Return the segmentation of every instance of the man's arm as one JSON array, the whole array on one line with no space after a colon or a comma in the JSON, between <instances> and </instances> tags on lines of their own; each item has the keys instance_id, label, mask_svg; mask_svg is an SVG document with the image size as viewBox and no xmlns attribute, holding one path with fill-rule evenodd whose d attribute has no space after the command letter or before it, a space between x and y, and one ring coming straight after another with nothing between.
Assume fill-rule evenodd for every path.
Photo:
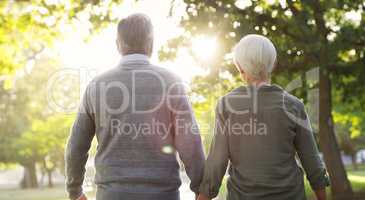
<instances>
[{"instance_id":1,"label":"man's arm","mask_svg":"<svg viewBox=\"0 0 365 200\"><path fill-rule=\"evenodd\" d=\"M199 191L199 186L201 182L203 175L205 156L204 155L201 138L196 120L195 119L191 106L183 88L179 84L176 89L173 93L170 93L171 96L169 105L172 112L172 118L174 129L174 144L177 151L184 165L187 174L191 181L190 187L193 192L197 195Z\"/></svg>"},{"instance_id":2,"label":"man's arm","mask_svg":"<svg viewBox=\"0 0 365 200\"><path fill-rule=\"evenodd\" d=\"M69 194L69 198L73 200L81 198L87 199L83 195L82 186L84 178L85 169L85 165L87 161L88 157L88 152L91 145L92 140L95 134L95 125L92 113L88 110L90 109L88 101L89 101L89 92L87 88L81 102L79 110L75 121L71 130L71 133L67 145L65 154L66 170L66 189Z\"/></svg>"},{"instance_id":3,"label":"man's arm","mask_svg":"<svg viewBox=\"0 0 365 200\"><path fill-rule=\"evenodd\" d=\"M304 109L304 105L302 105L300 113L300 117L305 123L297 125L297 129L294 143L299 157L302 165L306 173L308 181L309 181L311 186L313 190L316 194L318 200L325 200L326 198L325 188L329 185L329 179L323 162L319 155L319 153L311 127L309 119Z\"/></svg>"}]
</instances>

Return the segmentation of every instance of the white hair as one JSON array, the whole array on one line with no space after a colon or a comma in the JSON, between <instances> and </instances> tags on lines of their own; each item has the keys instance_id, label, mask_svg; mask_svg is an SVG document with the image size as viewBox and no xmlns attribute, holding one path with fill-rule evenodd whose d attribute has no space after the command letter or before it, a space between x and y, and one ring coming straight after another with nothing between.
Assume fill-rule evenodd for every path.
<instances>
[{"instance_id":1,"label":"white hair","mask_svg":"<svg viewBox=\"0 0 365 200\"><path fill-rule=\"evenodd\" d=\"M256 80L264 80L269 78L272 71L274 67L277 55L276 50L272 42L267 38L263 36L254 34L249 34L242 38L235 47L233 51L233 56L235 64L243 71L251 77Z\"/></svg>"}]
</instances>

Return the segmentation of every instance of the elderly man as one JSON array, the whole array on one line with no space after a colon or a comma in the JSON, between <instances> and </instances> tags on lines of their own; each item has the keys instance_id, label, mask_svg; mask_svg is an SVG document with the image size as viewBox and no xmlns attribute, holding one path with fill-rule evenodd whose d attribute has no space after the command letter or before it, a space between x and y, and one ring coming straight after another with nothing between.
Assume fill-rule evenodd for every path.
<instances>
[{"instance_id":1,"label":"elderly man","mask_svg":"<svg viewBox=\"0 0 365 200\"><path fill-rule=\"evenodd\" d=\"M92 141L95 135L98 143L95 159L97 193L96 200L178 200L180 183L179 168L175 151L179 154L191 182L191 190L197 194L203 173L204 157L200 135L189 103L185 94L183 85L177 77L165 69L151 64L149 60L153 47L153 28L150 20L147 16L140 14L134 14L120 21L118 25L118 32L117 47L122 56L120 64L94 79L88 86L81 102L80 109L71 132L66 151L66 161L67 189L70 199L86 200L82 187L88 153Z\"/></svg>"},{"instance_id":2,"label":"elderly man","mask_svg":"<svg viewBox=\"0 0 365 200\"><path fill-rule=\"evenodd\" d=\"M309 121L302 102L294 96L286 92L279 86L270 84L270 79L276 60L276 49L269 39L260 35L247 35L237 44L233 52L235 64L242 78L248 86L241 86L235 89L220 99L216 111L216 123L215 134L205 166L204 177L200 189L200 195L198 200L205 200L214 198L218 194L222 179L226 172L226 168L229 162L229 176L227 185L228 193L227 200L306 200L305 194L302 169L298 165L295 158L297 154L311 186L315 192L318 200L326 200L325 188L329 183L324 165L320 157Z\"/></svg>"}]
</instances>

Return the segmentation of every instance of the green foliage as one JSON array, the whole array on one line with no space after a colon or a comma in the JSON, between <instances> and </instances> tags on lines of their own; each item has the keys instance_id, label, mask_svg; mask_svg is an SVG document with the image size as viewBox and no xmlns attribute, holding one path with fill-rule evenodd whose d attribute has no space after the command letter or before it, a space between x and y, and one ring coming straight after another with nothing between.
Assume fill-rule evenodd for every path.
<instances>
[{"instance_id":1,"label":"green foliage","mask_svg":"<svg viewBox=\"0 0 365 200\"><path fill-rule=\"evenodd\" d=\"M186 33L169 43L163 49L168 52L176 52L180 45L190 45L187 41L195 35L202 34L215 34L219 40L220 48L215 62L208 67L213 72L217 70L230 72L236 74L232 61L226 57L233 46L245 35L249 33L256 33L268 36L275 43L278 53L278 62L274 76L284 76L290 79L311 68L320 67L327 70L332 76L336 89L343 88L345 96L341 100L348 102L354 101L352 95L356 97L364 93L364 80L359 77L364 74L365 52L365 28L364 5L362 0L350 1L340 1L336 0L324 1L271 1L239 1L231 0L209 1L185 0L187 15L182 21L182 25L186 29ZM161 54L166 58L172 54ZM243 6L243 2L249 3ZM354 98L358 101L363 99Z\"/></svg>"},{"instance_id":2,"label":"green foliage","mask_svg":"<svg viewBox=\"0 0 365 200\"><path fill-rule=\"evenodd\" d=\"M209 81L212 82L207 81L207 77L203 76L197 76L192 80L190 96L192 97L194 111L198 122L200 126L200 129L203 140L205 151L208 152L211 141L213 135L215 115L215 110L218 99L222 96L229 91L242 84L238 77L228 77L219 84L213 83L214 79Z\"/></svg>"},{"instance_id":3,"label":"green foliage","mask_svg":"<svg viewBox=\"0 0 365 200\"><path fill-rule=\"evenodd\" d=\"M76 21L82 21L89 24L90 32L94 32L105 26L112 21L118 20L112 14L111 10L119 4L122 0L104 1L63 0L61 1L37 0L30 0L26 1L18 0L1 0L0 5L0 75L5 75L12 74L16 69L24 66L28 60L35 58L38 53L42 52L44 48L51 45L55 38L59 37L65 25L70 24Z\"/></svg>"},{"instance_id":4,"label":"green foliage","mask_svg":"<svg viewBox=\"0 0 365 200\"><path fill-rule=\"evenodd\" d=\"M47 99L48 91L47 84L50 78L58 69L58 64L55 60L44 57L40 57L34 64L34 66L28 74L25 70L24 73L13 81L14 86L9 90L5 90L2 86L0 88L4 91L0 92L0 96L3 100L0 105L0 112L5 113L0 118L0 138L2 138L0 148L0 163L18 163L24 165L31 162L37 162L42 163L43 167L50 169L57 167L63 168L64 145L70 129L74 116L60 113L56 113L49 107L49 99ZM63 95L56 95L66 99L72 98L75 104L79 93L79 87L72 82L63 79L62 88L55 87L51 92L57 94L63 93Z\"/></svg>"},{"instance_id":5,"label":"green foliage","mask_svg":"<svg viewBox=\"0 0 365 200\"><path fill-rule=\"evenodd\" d=\"M356 112L352 113L346 113L348 112L343 113L334 111L333 114L333 120L334 120L337 137L341 148L346 154L351 155L356 155L357 151L365 147L365 125L363 113Z\"/></svg>"},{"instance_id":6,"label":"green foliage","mask_svg":"<svg viewBox=\"0 0 365 200\"><path fill-rule=\"evenodd\" d=\"M364 123L361 117L361 116L351 113L344 114L340 113L334 112L333 117L334 115L334 123L339 126L340 126L345 129L349 132L351 138L354 139L360 137L364 132L363 127L364 129Z\"/></svg>"},{"instance_id":7,"label":"green foliage","mask_svg":"<svg viewBox=\"0 0 365 200\"><path fill-rule=\"evenodd\" d=\"M62 170L64 165L64 160L63 160L66 141L69 133L70 128L74 119L74 116L62 115L59 114L48 117L45 121L39 120L34 120L32 123L31 129L21 135L21 136L16 142L17 147L18 155L27 159L31 158L40 162L44 162L46 168L51 169L58 167Z\"/></svg>"},{"instance_id":8,"label":"green foliage","mask_svg":"<svg viewBox=\"0 0 365 200\"><path fill-rule=\"evenodd\" d=\"M65 28L77 24L85 24L91 33L97 32L110 23L117 20L117 15L111 11L120 4L121 0L102 1L96 0L85 1L81 0L64 0L60 1L46 0L2 0L0 4L0 113L0 159L1 167L10 166L15 163L25 166L34 166L34 163L38 163L50 174L56 167L63 168L63 154L65 141L74 115L67 116L55 113L47 98L50 95L63 105L76 105L79 92L78 84L74 84L77 80L65 79L59 80L51 91L47 91L47 83L52 74L57 70L58 64L53 60L42 57L47 49L51 48L54 41L62 36Z\"/></svg>"},{"instance_id":9,"label":"green foliage","mask_svg":"<svg viewBox=\"0 0 365 200\"><path fill-rule=\"evenodd\" d=\"M187 16L183 18L181 23L186 32L163 47L161 57L166 59L171 58L181 45L189 46L189 40L195 36L202 34L209 35L214 34L219 40L219 52L214 60L208 67L210 74L199 81L214 86L220 84L227 79L219 75L228 72L234 77L238 76L232 61L228 56L233 46L245 35L251 33L261 34L270 38L276 46L278 53L278 61L273 77L273 82L285 86L297 77L305 77L305 73L312 68L319 67L321 71L329 75L333 85L333 105L335 109L340 105L346 105L340 113L349 113L355 110L365 110L365 79L361 78L365 71L364 65L365 61L365 6L362 0L346 1L335 0L321 1L298 1L286 0L267 1L261 0L249 1L222 0L218 1L185 0ZM308 90L319 86L310 83L309 87L303 87L291 92L305 100ZM208 99L211 94L202 92L208 89L206 85L195 90L207 95L203 97ZM359 134L358 130L352 127L352 134ZM193 85L198 84L193 81Z\"/></svg>"}]
</instances>

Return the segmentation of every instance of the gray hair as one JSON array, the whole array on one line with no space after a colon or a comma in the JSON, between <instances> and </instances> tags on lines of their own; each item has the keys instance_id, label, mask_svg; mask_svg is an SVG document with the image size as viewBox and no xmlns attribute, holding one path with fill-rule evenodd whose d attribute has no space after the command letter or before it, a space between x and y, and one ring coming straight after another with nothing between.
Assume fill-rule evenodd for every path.
<instances>
[{"instance_id":1,"label":"gray hair","mask_svg":"<svg viewBox=\"0 0 365 200\"><path fill-rule=\"evenodd\" d=\"M274 67L276 60L277 53L275 48L272 42L267 38L263 36L254 34L249 34L241 39L234 49L233 52L234 61L239 68L246 73L256 80L264 80L269 79Z\"/></svg>"},{"instance_id":2,"label":"gray hair","mask_svg":"<svg viewBox=\"0 0 365 200\"><path fill-rule=\"evenodd\" d=\"M117 43L119 51L124 55L129 54L136 54L134 53L144 54L149 56L152 54L153 44L153 27L152 23L150 19L147 15L141 14L132 14L126 18L121 20L118 25L118 39Z\"/></svg>"}]
</instances>

